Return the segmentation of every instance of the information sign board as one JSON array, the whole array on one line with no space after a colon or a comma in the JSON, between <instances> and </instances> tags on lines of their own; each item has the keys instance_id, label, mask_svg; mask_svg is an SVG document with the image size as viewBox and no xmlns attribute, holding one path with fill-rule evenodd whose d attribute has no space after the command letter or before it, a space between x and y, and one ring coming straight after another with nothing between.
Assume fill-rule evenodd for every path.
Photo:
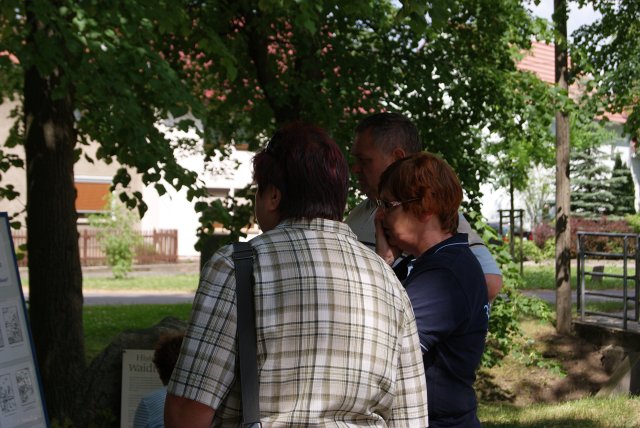
<instances>
[{"instance_id":1,"label":"information sign board","mask_svg":"<svg viewBox=\"0 0 640 428\"><path fill-rule=\"evenodd\" d=\"M0 212L0 427L45 427L49 426L32 338L27 316L27 311L16 261L14 245L11 236L7 212Z\"/></svg>"}]
</instances>

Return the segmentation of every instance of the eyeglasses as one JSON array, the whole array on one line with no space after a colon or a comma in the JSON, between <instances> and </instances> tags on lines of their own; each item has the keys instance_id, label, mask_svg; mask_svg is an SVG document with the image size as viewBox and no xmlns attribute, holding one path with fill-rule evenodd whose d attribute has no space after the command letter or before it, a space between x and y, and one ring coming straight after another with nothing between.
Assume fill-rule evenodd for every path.
<instances>
[{"instance_id":1,"label":"eyeglasses","mask_svg":"<svg viewBox=\"0 0 640 428\"><path fill-rule=\"evenodd\" d=\"M380 208L381 208L385 211L387 211L404 204L407 203L417 201L423 199L421 198L414 198L403 201L387 201L380 199L376 199L376 205Z\"/></svg>"}]
</instances>

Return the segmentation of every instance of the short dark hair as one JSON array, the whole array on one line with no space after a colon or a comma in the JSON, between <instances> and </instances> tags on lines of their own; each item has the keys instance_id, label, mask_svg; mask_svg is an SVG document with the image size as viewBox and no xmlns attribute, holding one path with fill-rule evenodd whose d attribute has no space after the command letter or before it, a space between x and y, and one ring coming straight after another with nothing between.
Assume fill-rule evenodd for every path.
<instances>
[{"instance_id":1,"label":"short dark hair","mask_svg":"<svg viewBox=\"0 0 640 428\"><path fill-rule=\"evenodd\" d=\"M169 381L178 358L183 340L184 336L184 333L172 333L168 334L165 334L159 338L154 351L153 361L163 385L167 385Z\"/></svg>"},{"instance_id":2,"label":"short dark hair","mask_svg":"<svg viewBox=\"0 0 640 428\"><path fill-rule=\"evenodd\" d=\"M259 191L273 184L282 194L279 210L283 219L322 218L333 220L342 220L347 198L349 174L347 161L337 145L321 127L301 122L293 122L282 127L273 136L265 149L255 155L253 162L253 176Z\"/></svg>"},{"instance_id":3,"label":"short dark hair","mask_svg":"<svg viewBox=\"0 0 640 428\"><path fill-rule=\"evenodd\" d=\"M450 233L456 233L459 219L458 211L463 197L462 187L456 174L449 164L441 158L429 152L422 152L399 160L390 165L381 176L379 187L379 194L386 190L394 196L399 201L407 201L417 198L422 199L413 203L403 204L401 208L405 210L409 210L418 216L427 213L433 213L438 217L442 228Z\"/></svg>"},{"instance_id":4,"label":"short dark hair","mask_svg":"<svg viewBox=\"0 0 640 428\"><path fill-rule=\"evenodd\" d=\"M367 131L371 132L373 142L382 152L387 154L392 152L396 148L402 148L407 155L417 153L422 150L422 146L417 128L414 123L402 114L391 112L382 112L365 117L356 128L356 134L360 134Z\"/></svg>"}]
</instances>

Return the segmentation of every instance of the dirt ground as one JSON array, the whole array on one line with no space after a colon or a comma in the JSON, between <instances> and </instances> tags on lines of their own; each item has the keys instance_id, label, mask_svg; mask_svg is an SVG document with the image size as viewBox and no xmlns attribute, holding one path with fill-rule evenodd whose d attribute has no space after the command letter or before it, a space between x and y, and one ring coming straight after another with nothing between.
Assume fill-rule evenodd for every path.
<instances>
[{"instance_id":1,"label":"dirt ground","mask_svg":"<svg viewBox=\"0 0 640 428\"><path fill-rule=\"evenodd\" d=\"M608 360L602 358L605 354L609 355L604 348L598 347L574 335L568 336L557 335L553 326L537 322L524 323L523 328L530 339L534 339L527 351L522 353L513 353L507 356L501 366L480 370L475 388L481 402L502 402L522 406L534 403L560 402L578 399L596 394L608 380L610 375L605 367Z\"/></svg>"}]
</instances>

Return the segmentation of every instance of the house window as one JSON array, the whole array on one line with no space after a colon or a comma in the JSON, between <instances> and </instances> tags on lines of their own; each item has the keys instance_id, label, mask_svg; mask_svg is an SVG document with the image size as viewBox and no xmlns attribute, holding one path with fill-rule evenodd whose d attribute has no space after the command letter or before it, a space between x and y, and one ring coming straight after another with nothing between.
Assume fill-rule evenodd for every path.
<instances>
[{"instance_id":1,"label":"house window","mask_svg":"<svg viewBox=\"0 0 640 428\"><path fill-rule=\"evenodd\" d=\"M104 212L107 201L107 197L110 193L111 177L75 177L75 185L77 192L75 207L81 222L86 221L87 215L98 212Z\"/></svg>"}]
</instances>

